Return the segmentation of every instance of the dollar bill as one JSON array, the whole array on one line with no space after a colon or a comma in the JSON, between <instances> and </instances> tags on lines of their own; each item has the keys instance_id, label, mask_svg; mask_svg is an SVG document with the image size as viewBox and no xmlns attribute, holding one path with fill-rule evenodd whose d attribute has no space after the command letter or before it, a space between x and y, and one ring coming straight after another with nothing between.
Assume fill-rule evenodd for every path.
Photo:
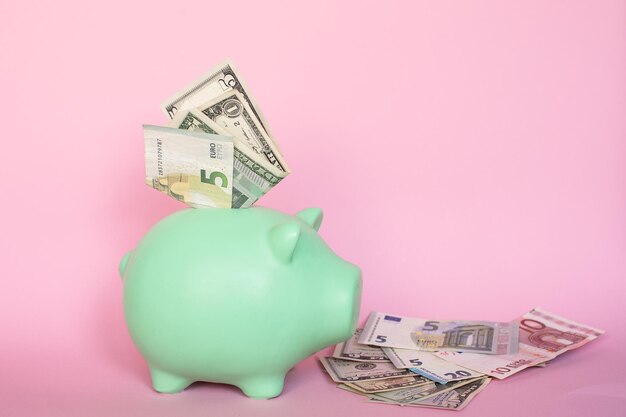
<instances>
[{"instance_id":1,"label":"dollar bill","mask_svg":"<svg viewBox=\"0 0 626 417\"><path fill-rule=\"evenodd\" d=\"M344 384L364 394L389 391L411 387L422 386L427 386L431 387L435 384L426 378L419 376L404 376L406 377L388 378L388 379L352 382L347 382Z\"/></svg>"},{"instance_id":2,"label":"dollar bill","mask_svg":"<svg viewBox=\"0 0 626 417\"><path fill-rule=\"evenodd\" d=\"M146 184L172 197L193 207L213 207L230 208L232 201L233 167L234 148L232 137L207 134L203 132L191 132L165 127L144 125L145 162L146 166Z\"/></svg>"},{"instance_id":3,"label":"dollar bill","mask_svg":"<svg viewBox=\"0 0 626 417\"><path fill-rule=\"evenodd\" d=\"M221 126L233 136L241 140L251 149L257 154L264 156L269 163L284 172L289 173L290 171L277 145L267 133L244 99L242 95L236 91L230 91L198 106L199 110L212 120Z\"/></svg>"},{"instance_id":4,"label":"dollar bill","mask_svg":"<svg viewBox=\"0 0 626 417\"><path fill-rule=\"evenodd\" d=\"M208 102L226 92L237 91L245 101L256 117L261 123L266 132L269 132L268 125L255 100L248 90L242 77L236 70L234 64L229 60L225 60L207 71L206 73L161 103L161 107L167 116L173 118L177 112L188 109L196 108L204 103Z\"/></svg>"},{"instance_id":5,"label":"dollar bill","mask_svg":"<svg viewBox=\"0 0 626 417\"><path fill-rule=\"evenodd\" d=\"M232 198L232 208L245 208L249 207L284 178L285 172L278 169L267 162L263 156L259 156L238 139L234 137L234 154ZM175 128L193 131L198 130L211 134L230 136L225 129L196 109L188 109L177 112L168 126Z\"/></svg>"},{"instance_id":6,"label":"dollar bill","mask_svg":"<svg viewBox=\"0 0 626 417\"><path fill-rule=\"evenodd\" d=\"M519 351L514 354L488 356L469 353L447 352L438 352L434 355L456 364L485 374L500 379L506 378L529 367L538 365L552 359L565 352L582 346L600 336L604 331L561 317L541 309L536 308L518 318L520 332Z\"/></svg>"},{"instance_id":7,"label":"dollar bill","mask_svg":"<svg viewBox=\"0 0 626 417\"><path fill-rule=\"evenodd\" d=\"M436 383L430 381L429 383L423 384L406 388L402 388L398 390L391 390L394 391L402 391L404 396L408 395L406 393L410 391L411 395L414 395L417 399L421 395L428 395L436 390ZM337 387L344 390L363 396L365 396L371 400L376 400L378 401L399 404L401 404L389 399L378 395L385 391L365 393L352 387L350 383L344 384L338 384Z\"/></svg>"},{"instance_id":8,"label":"dollar bill","mask_svg":"<svg viewBox=\"0 0 626 417\"><path fill-rule=\"evenodd\" d=\"M518 347L518 331L517 322L504 323L481 321L443 321L404 317L376 312L372 312L369 316L358 343L386 347L393 347L428 351L449 350L487 354L504 354L517 352Z\"/></svg>"},{"instance_id":9,"label":"dollar bill","mask_svg":"<svg viewBox=\"0 0 626 417\"><path fill-rule=\"evenodd\" d=\"M337 344L333 352L333 357L348 360L370 362L389 362L389 359L380 347L370 346L358 343L358 338L360 337L362 330L361 328L357 328L355 332L351 338L344 342Z\"/></svg>"},{"instance_id":10,"label":"dollar bill","mask_svg":"<svg viewBox=\"0 0 626 417\"><path fill-rule=\"evenodd\" d=\"M339 383L336 387L346 391L351 392L358 395L362 396L366 395L363 392L353 388L343 383Z\"/></svg>"},{"instance_id":11,"label":"dollar bill","mask_svg":"<svg viewBox=\"0 0 626 417\"><path fill-rule=\"evenodd\" d=\"M451 381L470 379L482 376L482 373L466 368L444 360L429 352L397 348L390 348L384 347L383 350L397 368L405 368L411 371L441 384L445 384Z\"/></svg>"},{"instance_id":12,"label":"dollar bill","mask_svg":"<svg viewBox=\"0 0 626 417\"><path fill-rule=\"evenodd\" d=\"M326 371L335 382L342 383L359 381L376 380L405 376L414 376L411 372L405 369L397 369L390 363L373 363L359 362L339 359L331 357L321 357L320 360Z\"/></svg>"},{"instance_id":13,"label":"dollar bill","mask_svg":"<svg viewBox=\"0 0 626 417\"><path fill-rule=\"evenodd\" d=\"M443 392L425 399L421 399L413 402L402 404L406 406L412 406L443 409L450 409L459 411L466 407L476 395L482 391L490 382L492 378L484 377L466 384L457 386L451 390Z\"/></svg>"},{"instance_id":14,"label":"dollar bill","mask_svg":"<svg viewBox=\"0 0 626 417\"><path fill-rule=\"evenodd\" d=\"M405 404L414 403L418 401L427 399L436 396L467 384L472 383L481 378L452 382L446 385L434 383L434 386L426 387L412 387L405 389L397 390L386 392L381 392L373 394L368 394L368 398L399 404Z\"/></svg>"}]
</instances>

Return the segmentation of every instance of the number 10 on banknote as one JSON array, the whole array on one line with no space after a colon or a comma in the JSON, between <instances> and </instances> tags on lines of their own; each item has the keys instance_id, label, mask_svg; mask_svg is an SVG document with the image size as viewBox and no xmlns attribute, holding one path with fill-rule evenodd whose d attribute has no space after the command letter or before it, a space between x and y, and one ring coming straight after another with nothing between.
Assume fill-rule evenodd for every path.
<instances>
[{"instance_id":1,"label":"number 10 on banknote","mask_svg":"<svg viewBox=\"0 0 626 417\"><path fill-rule=\"evenodd\" d=\"M367 322L358 342L363 344L428 351L448 350L488 354L508 354L517 352L518 346L519 331L517 322L502 323L498 322L476 321L442 321L403 317L376 312L372 312L368 318Z\"/></svg>"}]
</instances>

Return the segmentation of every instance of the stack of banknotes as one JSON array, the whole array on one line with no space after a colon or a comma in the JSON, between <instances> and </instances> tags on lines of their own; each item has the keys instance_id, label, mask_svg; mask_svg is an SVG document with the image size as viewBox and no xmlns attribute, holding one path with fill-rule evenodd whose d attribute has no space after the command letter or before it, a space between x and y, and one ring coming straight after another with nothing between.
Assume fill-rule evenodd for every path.
<instances>
[{"instance_id":1,"label":"stack of banknotes","mask_svg":"<svg viewBox=\"0 0 626 417\"><path fill-rule=\"evenodd\" d=\"M144 125L144 136L147 185L193 207L247 208L281 181L290 171L261 111L242 78L230 61L224 61L213 68L204 75L163 102L161 108L171 120L166 127Z\"/></svg>"},{"instance_id":2,"label":"stack of banknotes","mask_svg":"<svg viewBox=\"0 0 626 417\"><path fill-rule=\"evenodd\" d=\"M336 345L332 357L320 357L323 367L339 388L368 397L369 402L455 410L461 410L495 378L502 380L530 367L544 367L550 360L567 351L580 347L601 335L603 331L556 315L541 309L536 308L509 323L477 321L445 321L420 319L375 312L370 314L364 327L357 330L351 339Z\"/></svg>"}]
</instances>

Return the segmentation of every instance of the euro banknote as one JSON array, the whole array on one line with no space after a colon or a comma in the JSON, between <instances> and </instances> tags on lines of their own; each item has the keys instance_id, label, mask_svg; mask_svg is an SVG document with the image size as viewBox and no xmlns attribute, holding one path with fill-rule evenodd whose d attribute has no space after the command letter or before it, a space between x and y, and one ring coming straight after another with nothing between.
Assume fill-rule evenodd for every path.
<instances>
[{"instance_id":1,"label":"euro banknote","mask_svg":"<svg viewBox=\"0 0 626 417\"><path fill-rule=\"evenodd\" d=\"M405 317L377 312L372 312L369 316L358 343L386 347L394 347L427 351L450 350L462 352L474 352L484 354L509 354L518 351L518 329L517 322L504 323L481 321L444 321Z\"/></svg>"},{"instance_id":2,"label":"euro banknote","mask_svg":"<svg viewBox=\"0 0 626 417\"><path fill-rule=\"evenodd\" d=\"M232 195L234 146L232 137L208 134L197 130L192 132L165 127L144 125L144 135L146 174L146 183L153 188L193 207L216 207L227 208L231 207Z\"/></svg>"},{"instance_id":3,"label":"euro banknote","mask_svg":"<svg viewBox=\"0 0 626 417\"><path fill-rule=\"evenodd\" d=\"M455 381L474 378L483 376L482 373L466 368L444 360L429 352L407 349L383 347L383 350L387 356L397 368L408 369L413 372L426 377L438 383L445 384L451 381Z\"/></svg>"},{"instance_id":4,"label":"euro banknote","mask_svg":"<svg viewBox=\"0 0 626 417\"><path fill-rule=\"evenodd\" d=\"M435 352L437 356L452 363L474 370L499 379L504 379L529 367L538 365L554 358L567 351L581 347L600 336L604 331L556 315L540 308L536 308L518 318L520 332L519 345L519 350L516 354L498 355L482 355L470 353L446 352Z\"/></svg>"}]
</instances>

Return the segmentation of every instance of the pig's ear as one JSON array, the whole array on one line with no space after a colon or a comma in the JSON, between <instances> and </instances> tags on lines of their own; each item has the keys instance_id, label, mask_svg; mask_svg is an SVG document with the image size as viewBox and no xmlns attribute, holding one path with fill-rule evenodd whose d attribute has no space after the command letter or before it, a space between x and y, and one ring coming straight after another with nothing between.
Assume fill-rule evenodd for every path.
<instances>
[{"instance_id":1,"label":"pig's ear","mask_svg":"<svg viewBox=\"0 0 626 417\"><path fill-rule=\"evenodd\" d=\"M317 231L319 230L323 217L323 213L321 208L307 208L297 213L296 216L303 221L309 225Z\"/></svg>"},{"instance_id":2,"label":"pig's ear","mask_svg":"<svg viewBox=\"0 0 626 417\"><path fill-rule=\"evenodd\" d=\"M270 247L276 258L282 262L286 263L290 263L292 259L293 253L297 245L300 236L301 228L300 224L294 221L283 223L273 227L269 232L269 241Z\"/></svg>"}]
</instances>

